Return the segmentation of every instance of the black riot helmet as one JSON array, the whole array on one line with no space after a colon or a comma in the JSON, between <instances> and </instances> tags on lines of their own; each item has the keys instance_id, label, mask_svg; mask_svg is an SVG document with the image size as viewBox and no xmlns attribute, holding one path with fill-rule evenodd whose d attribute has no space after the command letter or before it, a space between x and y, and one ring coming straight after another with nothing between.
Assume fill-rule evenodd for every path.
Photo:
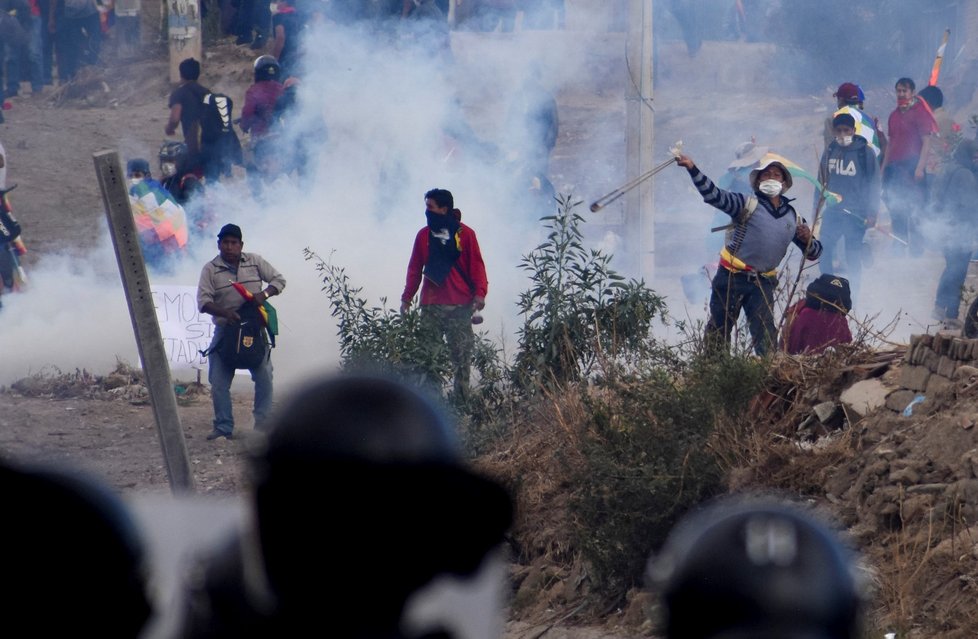
<instances>
[{"instance_id":1,"label":"black riot helmet","mask_svg":"<svg viewBox=\"0 0 978 639\"><path fill-rule=\"evenodd\" d=\"M670 639L851 639L861 636L859 625L862 599L853 556L827 527L795 508L772 502L732 505L721 503L689 517L673 530L661 553L650 562L649 577L662 596L666 618L666 636Z\"/></svg>"},{"instance_id":2,"label":"black riot helmet","mask_svg":"<svg viewBox=\"0 0 978 639\"><path fill-rule=\"evenodd\" d=\"M280 80L281 69L277 59L273 56L265 54L257 58L254 63L254 72L255 82L271 80Z\"/></svg>"},{"instance_id":3,"label":"black riot helmet","mask_svg":"<svg viewBox=\"0 0 978 639\"><path fill-rule=\"evenodd\" d=\"M153 612L147 590L147 559L144 542L133 517L120 498L99 481L79 473L45 467L20 465L0 460L0 492L3 496L4 524L0 528L0 544L4 548L3 575L9 589L4 594L2 627L11 635L30 627L30 634L37 636L93 636L120 639L136 639Z\"/></svg>"},{"instance_id":4,"label":"black riot helmet","mask_svg":"<svg viewBox=\"0 0 978 639\"><path fill-rule=\"evenodd\" d=\"M177 175L181 175L187 171L189 160L189 152L187 146L184 142L176 141L165 141L161 146L159 153L159 158L160 170L163 180Z\"/></svg>"},{"instance_id":5,"label":"black riot helmet","mask_svg":"<svg viewBox=\"0 0 978 639\"><path fill-rule=\"evenodd\" d=\"M498 547L511 520L510 496L496 483L473 472L464 463L449 421L438 405L415 390L388 379L369 376L323 378L298 391L273 419L265 449L254 460L255 504L259 542L269 584L280 607L280 614L297 628L314 617L350 619L362 636L381 636L398 625L408 596L440 575L468 576L476 572L490 551Z\"/></svg>"}]
</instances>

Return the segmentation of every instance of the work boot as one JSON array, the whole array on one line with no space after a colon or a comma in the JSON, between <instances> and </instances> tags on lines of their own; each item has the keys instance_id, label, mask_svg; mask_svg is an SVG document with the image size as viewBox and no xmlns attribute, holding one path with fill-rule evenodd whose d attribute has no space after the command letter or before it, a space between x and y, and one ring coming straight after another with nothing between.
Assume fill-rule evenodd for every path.
<instances>
[{"instance_id":1,"label":"work boot","mask_svg":"<svg viewBox=\"0 0 978 639\"><path fill-rule=\"evenodd\" d=\"M258 50L262 49L265 45L266 38L260 34L255 37L255 38L250 47L253 50Z\"/></svg>"},{"instance_id":2,"label":"work boot","mask_svg":"<svg viewBox=\"0 0 978 639\"><path fill-rule=\"evenodd\" d=\"M226 433L216 430L214 430L206 436L206 441L212 441L217 439L223 437L229 440L233 439L233 433Z\"/></svg>"}]
</instances>

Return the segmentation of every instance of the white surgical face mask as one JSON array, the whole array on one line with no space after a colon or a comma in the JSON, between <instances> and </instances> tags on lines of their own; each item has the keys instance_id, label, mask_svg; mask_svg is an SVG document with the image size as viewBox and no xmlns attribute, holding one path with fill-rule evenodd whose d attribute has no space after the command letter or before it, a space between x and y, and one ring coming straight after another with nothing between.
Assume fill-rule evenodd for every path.
<instances>
[{"instance_id":1,"label":"white surgical face mask","mask_svg":"<svg viewBox=\"0 0 978 639\"><path fill-rule=\"evenodd\" d=\"M780 181L772 179L761 181L757 189L763 194L772 197L780 194L782 190L783 186Z\"/></svg>"},{"instance_id":2,"label":"white surgical face mask","mask_svg":"<svg viewBox=\"0 0 978 639\"><path fill-rule=\"evenodd\" d=\"M850 136L836 136L836 140L840 146L849 146L853 140L853 136L849 135Z\"/></svg>"},{"instance_id":3,"label":"white surgical face mask","mask_svg":"<svg viewBox=\"0 0 978 639\"><path fill-rule=\"evenodd\" d=\"M142 178L131 178L130 177L129 182L131 186L136 186L142 182Z\"/></svg>"}]
</instances>

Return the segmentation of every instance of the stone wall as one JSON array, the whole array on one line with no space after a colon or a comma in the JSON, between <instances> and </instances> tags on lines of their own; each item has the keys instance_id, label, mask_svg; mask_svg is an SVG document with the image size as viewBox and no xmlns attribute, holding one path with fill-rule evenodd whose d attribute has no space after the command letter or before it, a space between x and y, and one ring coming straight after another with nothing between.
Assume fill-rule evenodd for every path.
<instances>
[{"instance_id":1,"label":"stone wall","mask_svg":"<svg viewBox=\"0 0 978 639\"><path fill-rule=\"evenodd\" d=\"M938 334L912 336L905 357L899 380L900 388L889 395L886 401L887 408L898 412L904 410L917 395L932 396L948 391L957 383L967 385L978 381L978 340Z\"/></svg>"}]
</instances>

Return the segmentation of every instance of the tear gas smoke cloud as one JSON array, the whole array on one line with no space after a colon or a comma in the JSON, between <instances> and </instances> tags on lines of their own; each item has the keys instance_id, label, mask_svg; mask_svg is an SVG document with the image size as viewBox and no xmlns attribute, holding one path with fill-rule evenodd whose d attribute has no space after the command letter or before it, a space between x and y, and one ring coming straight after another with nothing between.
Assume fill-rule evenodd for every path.
<instances>
[{"instance_id":1,"label":"tear gas smoke cloud","mask_svg":"<svg viewBox=\"0 0 978 639\"><path fill-rule=\"evenodd\" d=\"M528 152L508 127L507 108L528 75L539 69L544 87L561 96L562 133L551 171L557 190L594 198L624 182L624 33L601 33L624 4L568 2L568 32L527 31L516 34L452 32L453 64L443 61L436 35L324 24L310 39L312 65L299 96L304 120L324 119L330 139L314 157L315 178L309 186L277 185L256 202L243 183L211 188L206 204L219 224L237 222L244 230L245 248L269 259L289 280L286 292L274 300L284 326L273 358L281 385L337 364L335 329L316 271L301 255L305 246L342 266L369 301L397 306L414 234L424 222L422 194L432 186L451 189L465 221L477 231L487 263L490 285L484 328L510 342L518 325L514 302L526 283L518 259L541 240L539 204L530 197L528 181L512 158ZM731 42L725 11L710 11L711 2L704 2L693 26L705 44L691 57L682 23L666 3L657 2L656 159L678 138L711 178L718 178L733 158L733 148L751 137L815 172L823 121L834 105L833 89L845 80L859 83L867 94L866 110L884 120L893 106L892 84L898 75L912 75L922 86L950 5L922 13L919 3L848 2L812 3L805 12L818 11L818 38L796 34L812 17L791 12L799 3L761 3L751 25L758 28L757 43ZM33 271L27 293L4 297L4 329L0 334L0 384L48 366L108 370L118 356L135 364L136 349L107 234L85 263L45 256ZM667 295L674 315L703 318L705 301L684 303L679 277L714 259L705 246L713 211L700 201L683 171L674 168L656 177L656 272L649 284ZM940 266L927 261L927 274L878 254L878 266L867 267L867 280L876 277L868 307L854 309L859 317L879 311L882 324L899 309L912 311L896 337L923 330ZM967 121L969 93L962 87L974 53L947 56L942 77L949 111L960 122ZM213 231L195 245L175 274L155 280L195 286L202 264L217 253ZM594 245L621 246L620 228L603 224L621 214L610 207L601 218L588 216ZM811 188L798 183L793 192L801 215L812 219ZM827 62L830 53L850 61L841 67ZM954 33L948 51L955 54L963 44ZM901 24L914 25L916 35L908 35Z\"/></svg>"},{"instance_id":2,"label":"tear gas smoke cloud","mask_svg":"<svg viewBox=\"0 0 978 639\"><path fill-rule=\"evenodd\" d=\"M214 216L213 228L191 244L191 249L171 275L150 274L153 282L196 286L201 266L216 254L216 229L230 221L243 228L245 250L261 254L285 275L288 283L285 293L273 301L279 312L281 331L273 359L281 388L315 371L334 368L339 360L335 327L318 273L302 254L306 247L342 267L372 304L386 296L388 308L397 308L415 232L425 223L423 193L434 186L451 190L466 222L477 231L487 264L490 284L484 328L495 336L512 336L517 326L515 301L525 281L517 266L521 256L541 241L538 218L550 210L528 197L530 180L521 170L520 159L528 153L508 131L507 109L531 68L540 68L550 90L573 77L572 63L582 54L545 49L548 44L529 33L499 38L461 34L455 64L445 62L424 33L387 38L328 23L311 36L310 69L299 95L304 120L320 118L328 125L329 141L312 156L315 176L308 185L280 179L259 198L252 197L245 182L211 185L201 206ZM102 232L99 246L87 263L45 257L31 272L31 285L24 294L5 297L5 329L0 337L3 364L0 384L47 367L108 372L118 357L136 365L138 357L108 232ZM175 371L178 378L194 374Z\"/></svg>"}]
</instances>

